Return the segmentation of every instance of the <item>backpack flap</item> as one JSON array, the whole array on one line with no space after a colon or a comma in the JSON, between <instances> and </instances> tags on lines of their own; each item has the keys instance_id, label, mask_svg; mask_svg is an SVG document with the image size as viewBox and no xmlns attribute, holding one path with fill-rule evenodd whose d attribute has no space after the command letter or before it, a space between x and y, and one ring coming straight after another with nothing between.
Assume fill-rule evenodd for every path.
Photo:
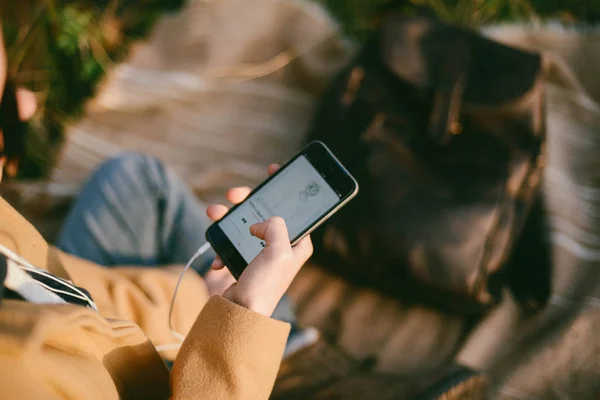
<instances>
[{"instance_id":1,"label":"backpack flap","mask_svg":"<svg viewBox=\"0 0 600 400\"><path fill-rule=\"evenodd\" d=\"M406 17L396 11L383 20L380 31L380 54L383 64L399 78L431 94L431 109L428 132L432 139L441 144L446 143L452 135L461 134L460 114L462 107L472 105L476 107L496 107L519 100L536 86L538 81L541 61L539 55L511 48L485 38L471 32L443 24L426 17Z\"/></svg>"}]
</instances>

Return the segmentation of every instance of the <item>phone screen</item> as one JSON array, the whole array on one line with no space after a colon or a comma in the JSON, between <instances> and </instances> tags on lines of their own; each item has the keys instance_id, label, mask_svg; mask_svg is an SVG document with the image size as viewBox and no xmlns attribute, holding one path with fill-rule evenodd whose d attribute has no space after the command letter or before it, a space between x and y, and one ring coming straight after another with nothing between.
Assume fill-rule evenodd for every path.
<instances>
[{"instance_id":1,"label":"phone screen","mask_svg":"<svg viewBox=\"0 0 600 400\"><path fill-rule=\"evenodd\" d=\"M262 222L272 216L279 216L285 220L291 243L338 203L341 196L337 194L305 156L301 155L290 163L269 182L252 195L218 223L219 226L248 264L264 249L265 243L250 234L249 227L253 224Z\"/></svg>"}]
</instances>

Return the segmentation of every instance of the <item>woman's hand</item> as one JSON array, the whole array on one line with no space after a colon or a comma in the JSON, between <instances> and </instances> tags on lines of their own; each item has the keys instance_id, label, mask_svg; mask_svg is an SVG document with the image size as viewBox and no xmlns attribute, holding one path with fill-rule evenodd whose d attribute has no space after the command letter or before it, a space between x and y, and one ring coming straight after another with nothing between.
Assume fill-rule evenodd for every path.
<instances>
[{"instance_id":1,"label":"woman's hand","mask_svg":"<svg viewBox=\"0 0 600 400\"><path fill-rule=\"evenodd\" d=\"M285 221L279 217L272 217L264 222L252 225L249 231L255 236L265 241L266 245L262 251L245 269L236 283L232 284L223 294L224 297L233 302L266 316L271 316L275 308L289 287L298 272L312 254L313 248L309 236L304 239L295 246L291 246ZM228 200L235 204L239 203L247 197L251 190L243 187L231 189L227 194ZM228 207L221 205L210 205L207 210L207 215L214 221L219 220L227 213ZM225 267L220 259L216 259L212 267L218 270ZM280 166L273 164L269 166L269 174L272 175Z\"/></svg>"},{"instance_id":2,"label":"woman's hand","mask_svg":"<svg viewBox=\"0 0 600 400\"><path fill-rule=\"evenodd\" d=\"M223 295L226 290L233 284L237 281L235 279L227 268L218 269L211 269L205 274L203 278L206 284L209 296L219 295Z\"/></svg>"}]
</instances>

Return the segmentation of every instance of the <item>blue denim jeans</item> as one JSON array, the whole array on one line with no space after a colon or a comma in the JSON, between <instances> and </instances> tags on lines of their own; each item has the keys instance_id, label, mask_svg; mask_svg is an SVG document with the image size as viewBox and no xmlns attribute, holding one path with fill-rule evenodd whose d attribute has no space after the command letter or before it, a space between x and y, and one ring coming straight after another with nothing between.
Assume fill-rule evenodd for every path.
<instances>
[{"instance_id":1,"label":"blue denim jeans","mask_svg":"<svg viewBox=\"0 0 600 400\"><path fill-rule=\"evenodd\" d=\"M205 241L205 232L210 224L203 205L176 174L155 158L136 153L126 153L103 163L87 181L67 218L58 238L57 247L69 253L107 267L119 265L154 267L170 264L185 264ZM295 324L295 318L290 302L284 298L275 311L272 317ZM200 275L204 275L209 269L215 254L211 250L198 259L192 266Z\"/></svg>"}]
</instances>

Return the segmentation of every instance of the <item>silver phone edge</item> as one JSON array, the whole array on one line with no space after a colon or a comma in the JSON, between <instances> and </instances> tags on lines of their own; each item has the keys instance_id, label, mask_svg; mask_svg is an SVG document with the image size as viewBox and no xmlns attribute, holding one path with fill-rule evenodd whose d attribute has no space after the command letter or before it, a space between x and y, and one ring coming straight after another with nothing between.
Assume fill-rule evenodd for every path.
<instances>
[{"instance_id":1,"label":"silver phone edge","mask_svg":"<svg viewBox=\"0 0 600 400\"><path fill-rule=\"evenodd\" d=\"M333 208L315 224L309 228L306 232L293 242L291 243L292 247L299 243L303 239L310 234L326 221L341 208L345 205L357 195L359 190L359 186L355 179L349 174L347 176L351 177L355 184L355 189L347 198L340 202L337 206Z\"/></svg>"}]
</instances>

